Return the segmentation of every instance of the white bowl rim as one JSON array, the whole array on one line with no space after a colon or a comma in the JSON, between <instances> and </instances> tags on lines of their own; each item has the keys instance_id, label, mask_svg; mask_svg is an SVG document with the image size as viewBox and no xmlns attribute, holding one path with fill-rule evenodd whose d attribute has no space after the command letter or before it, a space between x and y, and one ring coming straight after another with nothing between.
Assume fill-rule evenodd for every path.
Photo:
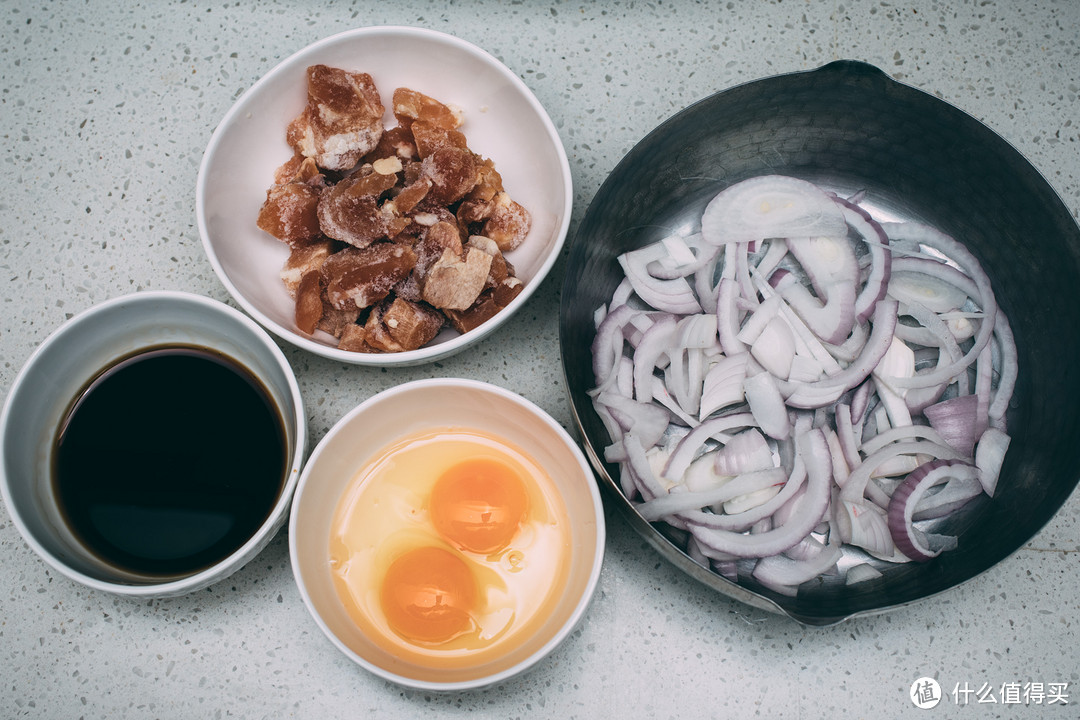
<instances>
[{"instance_id":1,"label":"white bowl rim","mask_svg":"<svg viewBox=\"0 0 1080 720\"><path fill-rule=\"evenodd\" d=\"M196 183L196 220L204 250L216 274L231 296L242 308L273 334L292 344L320 356L350 364L381 367L418 365L449 356L486 337L512 316L541 285L558 259L567 237L573 206L572 176L564 146L549 115L529 87L502 62L485 50L465 40L438 30L404 25L373 25L339 32L312 43L282 60L243 93L230 108L214 130L201 161ZM305 337L273 320L244 296L229 278L211 243L204 210L208 165L223 136L223 128L241 113L249 99L276 76L289 70L297 61L326 47L349 39L387 33L426 38L451 45L483 60L515 86L537 114L551 140L557 154L564 188L562 217L555 234L555 241L531 281L526 284L516 298L493 319L466 333L460 334L438 344L398 353L365 353L342 350Z\"/></svg>"},{"instance_id":2,"label":"white bowl rim","mask_svg":"<svg viewBox=\"0 0 1080 720\"><path fill-rule=\"evenodd\" d=\"M283 371L295 409L294 420L296 427L293 462L277 502L259 528L242 546L212 566L190 576L162 583L132 584L110 582L93 577L70 567L37 541L17 506L11 502L10 482L4 466L0 463L0 493L13 523L24 540L41 559L64 576L92 589L135 598L148 598L181 595L224 579L252 559L251 553L269 539L267 535L280 529L280 520L289 510L306 451L307 439L306 413L297 380L285 355L264 329L239 310L217 300L187 292L186 291L137 291L103 301L78 312L55 329L27 358L8 391L0 416L0 431L4 431L13 420L11 416L12 401L27 375L26 369L76 326L95 315L111 312L119 307L156 300L188 303L205 308L207 312L223 313L246 327L263 345Z\"/></svg>"},{"instance_id":3,"label":"white bowl rim","mask_svg":"<svg viewBox=\"0 0 1080 720\"><path fill-rule=\"evenodd\" d=\"M442 682L419 680L391 672L365 659L348 647L332 632L315 607L300 572L297 560L297 513L291 513L288 530L290 558L295 580L304 604L317 625L335 646L354 662L380 678L414 689L436 691L456 691L473 690L500 683L533 667L556 649L579 624L590 604L598 584L606 547L606 530L603 504L592 469L578 444L567 431L544 410L519 394L486 382L461 378L433 378L412 381L389 388L363 401L340 419L319 442L309 457L295 492L295 501L300 503L312 469L331 440L345 428L353 418L375 404L402 393L441 387L465 388L493 394L520 406L544 421L562 440L573 453L585 477L596 523L597 540L587 583L571 614L563 625L545 644L523 660L494 674L464 681Z\"/></svg>"}]
</instances>

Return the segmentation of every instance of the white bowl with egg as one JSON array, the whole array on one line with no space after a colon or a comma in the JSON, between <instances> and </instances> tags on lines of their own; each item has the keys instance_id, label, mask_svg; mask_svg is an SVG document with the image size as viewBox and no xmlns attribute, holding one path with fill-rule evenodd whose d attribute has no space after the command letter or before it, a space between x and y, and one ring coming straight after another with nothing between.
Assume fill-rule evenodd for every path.
<instances>
[{"instance_id":1,"label":"white bowl with egg","mask_svg":"<svg viewBox=\"0 0 1080 720\"><path fill-rule=\"evenodd\" d=\"M399 385L370 398L341 419L315 447L297 486L289 527L291 564L306 607L329 640L352 661L380 677L408 687L430 690L467 690L497 684L536 665L556 648L580 622L596 589L605 546L605 524L599 493L587 460L569 434L543 410L515 393L486 383L461 379L429 379ZM517 525L497 546L476 548L438 522L449 513L445 494L431 491L461 463L488 456L507 461L528 493L528 504ZM439 588L430 607L417 598L413 620L396 621L401 609L394 606L396 560L433 552L430 568L414 562L415 584ZM446 587L448 571L460 567L470 598L456 607L467 616L468 628L441 637L432 612L459 599ZM498 514L500 502L493 500L484 508Z\"/></svg>"},{"instance_id":2,"label":"white bowl with egg","mask_svg":"<svg viewBox=\"0 0 1080 720\"><path fill-rule=\"evenodd\" d=\"M559 135L544 108L519 77L491 54L463 40L437 31L412 27L380 26L350 30L321 40L284 59L241 96L215 129L202 161L196 187L196 215L203 246L215 271L236 302L272 333L308 351L346 363L377 366L421 364L451 355L492 333L526 303L550 271L566 239L572 207L572 184L568 162ZM294 154L286 139L286 127L306 105L306 68L317 63L371 75L386 106L384 125L394 126L390 98L395 88L408 87L461 110L464 120L460 128L474 152L492 160L509 195L528 210L533 222L524 242L505 256L524 285L519 295L491 319L462 335L448 326L422 348L396 353L364 353L338 349L336 337L318 329L311 334L300 332L295 320L295 303L279 276L290 251L287 245L259 229L256 220L276 170Z\"/></svg>"}]
</instances>

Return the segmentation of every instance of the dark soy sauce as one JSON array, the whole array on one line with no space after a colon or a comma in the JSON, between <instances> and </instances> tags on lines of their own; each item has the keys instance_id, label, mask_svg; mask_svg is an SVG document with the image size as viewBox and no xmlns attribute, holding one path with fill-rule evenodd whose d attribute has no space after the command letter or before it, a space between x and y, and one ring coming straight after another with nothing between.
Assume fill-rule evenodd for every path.
<instances>
[{"instance_id":1,"label":"dark soy sauce","mask_svg":"<svg viewBox=\"0 0 1080 720\"><path fill-rule=\"evenodd\" d=\"M59 429L54 456L53 483L60 510L73 533L93 554L110 566L149 580L188 576L221 560L243 545L267 518L285 482L287 456L285 431L280 413L261 382L233 359L200 347L169 346L142 351L108 367L89 383L72 405Z\"/></svg>"}]
</instances>

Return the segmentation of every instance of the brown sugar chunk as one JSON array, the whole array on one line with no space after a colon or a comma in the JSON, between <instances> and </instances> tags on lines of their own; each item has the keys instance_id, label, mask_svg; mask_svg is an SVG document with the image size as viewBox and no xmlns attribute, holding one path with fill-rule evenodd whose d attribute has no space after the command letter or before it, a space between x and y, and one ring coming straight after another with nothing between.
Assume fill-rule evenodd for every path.
<instances>
[{"instance_id":1,"label":"brown sugar chunk","mask_svg":"<svg viewBox=\"0 0 1080 720\"><path fill-rule=\"evenodd\" d=\"M524 283L518 278L514 276L509 276L503 280L494 287L493 294L494 300L500 309L504 308L520 294L524 288Z\"/></svg>"},{"instance_id":2,"label":"brown sugar chunk","mask_svg":"<svg viewBox=\"0 0 1080 720\"><path fill-rule=\"evenodd\" d=\"M400 87L395 90L392 97L393 113L401 126L409 126L415 121L423 121L435 126L448 130L454 130L462 124L463 118L460 110L444 104L424 94L409 88Z\"/></svg>"},{"instance_id":3,"label":"brown sugar chunk","mask_svg":"<svg viewBox=\"0 0 1080 720\"><path fill-rule=\"evenodd\" d=\"M439 148L450 147L461 149L467 149L467 140L464 134L455 130L449 130L424 121L418 120L412 124L411 130L418 156L422 158L426 158Z\"/></svg>"},{"instance_id":4,"label":"brown sugar chunk","mask_svg":"<svg viewBox=\"0 0 1080 720\"><path fill-rule=\"evenodd\" d=\"M409 301L396 296L392 301L388 298L373 310L365 324L367 343L376 349L385 352L400 352L418 349L432 340L446 322L445 316L437 310L427 305Z\"/></svg>"},{"instance_id":5,"label":"brown sugar chunk","mask_svg":"<svg viewBox=\"0 0 1080 720\"><path fill-rule=\"evenodd\" d=\"M321 192L311 185L300 183L289 183L281 185L274 185L268 189L266 199L260 209L257 220L258 227L281 241L292 243L315 239L322 234L317 212Z\"/></svg>"},{"instance_id":6,"label":"brown sugar chunk","mask_svg":"<svg viewBox=\"0 0 1080 720\"><path fill-rule=\"evenodd\" d=\"M512 274L510 266L494 241L487 237L474 235L469 238L468 246L484 252L492 256L492 262L486 283L485 288L496 286Z\"/></svg>"},{"instance_id":7,"label":"brown sugar chunk","mask_svg":"<svg viewBox=\"0 0 1080 720\"><path fill-rule=\"evenodd\" d=\"M467 149L452 147L441 147L422 160L422 173L433 182L427 198L432 201L448 205L462 199L476 184L476 165L473 154Z\"/></svg>"},{"instance_id":8,"label":"brown sugar chunk","mask_svg":"<svg viewBox=\"0 0 1080 720\"><path fill-rule=\"evenodd\" d=\"M370 75L314 64L307 69L308 91L308 102L302 113L288 125L286 137L288 143L303 156L313 158L321 168L338 171L346 170L356 165L359 160L375 148L383 132L382 117L385 109Z\"/></svg>"},{"instance_id":9,"label":"brown sugar chunk","mask_svg":"<svg viewBox=\"0 0 1080 720\"><path fill-rule=\"evenodd\" d=\"M370 163L380 159L396 157L403 161L418 159L417 150L411 133L408 128L399 125L384 131L375 148L363 158L362 162Z\"/></svg>"},{"instance_id":10,"label":"brown sugar chunk","mask_svg":"<svg viewBox=\"0 0 1080 720\"><path fill-rule=\"evenodd\" d=\"M460 233L456 224L445 220L440 220L427 228L414 246L417 253L417 270L426 274L433 264L441 258L446 251L451 251L454 256L463 258L464 250Z\"/></svg>"},{"instance_id":11,"label":"brown sugar chunk","mask_svg":"<svg viewBox=\"0 0 1080 720\"><path fill-rule=\"evenodd\" d=\"M330 304L337 309L356 308L362 309L371 306L386 297L396 285L408 277L416 263L416 254L410 247L401 244L382 242L362 248L347 248L327 258L321 269L326 285L326 297Z\"/></svg>"},{"instance_id":12,"label":"brown sugar chunk","mask_svg":"<svg viewBox=\"0 0 1080 720\"><path fill-rule=\"evenodd\" d=\"M466 195L466 200L488 202L494 199L496 195L504 190L502 178L496 169L493 161L487 158L476 156L477 180L475 187Z\"/></svg>"},{"instance_id":13,"label":"brown sugar chunk","mask_svg":"<svg viewBox=\"0 0 1080 720\"><path fill-rule=\"evenodd\" d=\"M399 296L411 301L419 301L423 299L423 288L429 270L448 250L458 257L463 257L463 247L459 230L453 221L439 220L430 226L423 228L412 246L417 256L417 262L411 274L402 284L394 289Z\"/></svg>"},{"instance_id":14,"label":"brown sugar chunk","mask_svg":"<svg viewBox=\"0 0 1080 720\"><path fill-rule=\"evenodd\" d=\"M358 308L352 307L342 309L334 308L327 300L324 288L323 297L323 313L316 328L337 338L341 338L345 332L355 325L362 313Z\"/></svg>"},{"instance_id":15,"label":"brown sugar chunk","mask_svg":"<svg viewBox=\"0 0 1080 720\"><path fill-rule=\"evenodd\" d=\"M327 236L360 248L364 247L377 240L387 237L393 213L384 211L379 204L379 196L396 184L396 174L383 174L373 171L369 173L357 173L339 182L329 191L322 193L317 209L317 215L321 231Z\"/></svg>"},{"instance_id":16,"label":"brown sugar chunk","mask_svg":"<svg viewBox=\"0 0 1080 720\"><path fill-rule=\"evenodd\" d=\"M274 173L274 183L279 185L293 182L297 175L303 162L307 159L299 153L294 152L293 156L287 161L277 168Z\"/></svg>"},{"instance_id":17,"label":"brown sugar chunk","mask_svg":"<svg viewBox=\"0 0 1080 720\"><path fill-rule=\"evenodd\" d=\"M471 306L463 310L449 310L444 311L451 326L460 333L465 333L474 329L496 315L500 309L496 304L491 290L487 290L479 296Z\"/></svg>"},{"instance_id":18,"label":"brown sugar chunk","mask_svg":"<svg viewBox=\"0 0 1080 720\"><path fill-rule=\"evenodd\" d=\"M482 234L494 240L503 252L508 252L518 247L527 237L531 224L531 217L529 213L522 205L511 199L507 193L501 192L494 198L492 212L483 225Z\"/></svg>"},{"instance_id":19,"label":"brown sugar chunk","mask_svg":"<svg viewBox=\"0 0 1080 720\"><path fill-rule=\"evenodd\" d=\"M371 353L377 350L368 344L368 333L364 326L359 325L354 322L343 329L339 338L338 348L346 351Z\"/></svg>"},{"instance_id":20,"label":"brown sugar chunk","mask_svg":"<svg viewBox=\"0 0 1080 720\"><path fill-rule=\"evenodd\" d=\"M486 253L475 249L466 249L463 258L447 248L442 255L430 268L424 281L422 296L425 301L437 308L449 310L464 310L475 302L486 282L492 261L492 257Z\"/></svg>"},{"instance_id":21,"label":"brown sugar chunk","mask_svg":"<svg viewBox=\"0 0 1080 720\"><path fill-rule=\"evenodd\" d=\"M439 222L448 222L452 224L456 224L455 216L445 207L433 206L425 199L408 214L404 216L410 222L402 231L397 241L403 241L407 238L419 238L429 228Z\"/></svg>"},{"instance_id":22,"label":"brown sugar chunk","mask_svg":"<svg viewBox=\"0 0 1080 720\"><path fill-rule=\"evenodd\" d=\"M459 205L456 215L459 224L464 228L469 228L477 225L481 223L489 217L493 208L493 203L477 200L464 199Z\"/></svg>"},{"instance_id":23,"label":"brown sugar chunk","mask_svg":"<svg viewBox=\"0 0 1080 720\"><path fill-rule=\"evenodd\" d=\"M294 319L297 326L300 331L307 334L313 334L323 316L324 310L322 295L322 280L321 273L317 270L311 270L304 274L299 283L296 292L296 301Z\"/></svg>"},{"instance_id":24,"label":"brown sugar chunk","mask_svg":"<svg viewBox=\"0 0 1080 720\"><path fill-rule=\"evenodd\" d=\"M422 176L411 183L402 188L401 192L394 198L394 205L398 212L405 215L413 211L419 203L423 201L432 186L430 178Z\"/></svg>"},{"instance_id":25,"label":"brown sugar chunk","mask_svg":"<svg viewBox=\"0 0 1080 720\"><path fill-rule=\"evenodd\" d=\"M509 277L497 286L485 290L470 307L464 310L445 310L444 312L451 326L459 332L464 333L471 331L493 317L502 310L523 290L523 283L516 277Z\"/></svg>"},{"instance_id":26,"label":"brown sugar chunk","mask_svg":"<svg viewBox=\"0 0 1080 720\"><path fill-rule=\"evenodd\" d=\"M494 162L473 152L460 128L463 118L460 110L410 88L397 88L390 107L398 125L387 130L381 125L385 109L370 75L316 64L307 69L307 105L285 130L294 155L278 167L257 221L259 227L289 244L290 254L279 274L294 303L296 327L303 333L327 332L338 339L338 348L359 352L403 352L427 345L447 323L464 333L478 326L508 305L524 287L503 253L518 246L529 232L530 214L507 194Z\"/></svg>"},{"instance_id":27,"label":"brown sugar chunk","mask_svg":"<svg viewBox=\"0 0 1080 720\"><path fill-rule=\"evenodd\" d=\"M304 275L313 270L318 270L326 259L333 252L333 242L327 239L323 239L315 242L293 245L289 256L283 265L280 275L291 297L296 297L297 289Z\"/></svg>"},{"instance_id":28,"label":"brown sugar chunk","mask_svg":"<svg viewBox=\"0 0 1080 720\"><path fill-rule=\"evenodd\" d=\"M325 178L314 159L305 157L298 153L294 153L293 157L277 168L274 175L275 184L298 183L306 183L321 187L325 187Z\"/></svg>"}]
</instances>

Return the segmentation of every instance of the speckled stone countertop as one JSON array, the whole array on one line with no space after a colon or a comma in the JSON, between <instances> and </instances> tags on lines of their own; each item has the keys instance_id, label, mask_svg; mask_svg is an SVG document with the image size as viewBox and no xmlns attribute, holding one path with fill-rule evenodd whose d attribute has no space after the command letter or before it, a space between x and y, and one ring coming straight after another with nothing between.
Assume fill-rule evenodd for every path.
<instances>
[{"instance_id":1,"label":"speckled stone countertop","mask_svg":"<svg viewBox=\"0 0 1080 720\"><path fill-rule=\"evenodd\" d=\"M214 127L240 94L282 59L320 37L372 23L416 25L453 33L490 51L523 78L550 112L569 156L576 190L572 233L606 174L649 129L695 100L738 83L845 58L864 60L965 110L1011 141L1044 175L1075 214L1080 205L1080 31L1080 2L883 2L790 0L762 2L413 2L35 2L8 0L0 8L0 271L5 279L0 310L0 386L5 394L30 351L65 319L96 302L141 289L188 290L231 303L202 251L194 219L194 188L199 162ZM1074 718L1080 716L1080 497L1074 495L1052 522L1013 557L962 587L903 610L812 630L717 595L672 569L616 516L609 517L609 546L597 596L578 632L531 673L489 691L447 695L405 691L357 668L331 646L305 611L290 571L285 532L243 571L208 589L176 600L130 601L91 591L56 575L25 544L4 509L0 515L0 718L111 718L550 717L554 718L863 717ZM561 264L525 309L491 339L432 366L384 371L345 366L286 347L308 407L312 444L356 403L393 384L429 376L468 376L517 390L571 427L556 341ZM920 676L936 677L946 695L935 710L917 710L907 694ZM1045 691L1010 702L1006 691L1018 685Z\"/></svg>"}]
</instances>

